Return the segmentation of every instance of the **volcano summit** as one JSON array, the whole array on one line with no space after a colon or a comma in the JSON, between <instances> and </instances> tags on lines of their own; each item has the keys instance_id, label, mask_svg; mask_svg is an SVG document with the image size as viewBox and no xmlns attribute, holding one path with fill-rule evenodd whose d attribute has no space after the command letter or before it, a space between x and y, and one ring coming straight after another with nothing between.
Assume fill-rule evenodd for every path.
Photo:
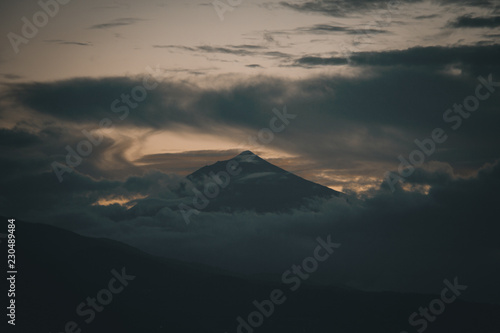
<instances>
[{"instance_id":1,"label":"volcano summit","mask_svg":"<svg viewBox=\"0 0 500 333\"><path fill-rule=\"evenodd\" d=\"M306 208L313 198L320 198L339 197L343 194L329 188L304 179L292 173L273 165L250 151L245 151L229 160L219 161L211 165L203 167L187 176L192 186L192 191L195 195L193 202L194 207L199 210L232 212L239 211L254 211L258 213L275 212L285 212L300 208Z\"/></svg>"}]
</instances>

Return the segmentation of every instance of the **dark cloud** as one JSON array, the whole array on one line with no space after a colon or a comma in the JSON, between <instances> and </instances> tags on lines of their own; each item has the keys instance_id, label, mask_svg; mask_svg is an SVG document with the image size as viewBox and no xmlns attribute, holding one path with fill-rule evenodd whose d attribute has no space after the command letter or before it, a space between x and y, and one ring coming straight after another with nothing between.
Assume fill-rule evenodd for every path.
<instances>
[{"instance_id":1,"label":"dark cloud","mask_svg":"<svg viewBox=\"0 0 500 333\"><path fill-rule=\"evenodd\" d=\"M313 56L305 56L296 60L295 65L302 66L335 65L333 66L340 65L345 65L349 63L348 59L347 58L337 57L333 57L325 58Z\"/></svg>"},{"instance_id":2,"label":"dark cloud","mask_svg":"<svg viewBox=\"0 0 500 333\"><path fill-rule=\"evenodd\" d=\"M104 29L122 26L132 25L143 20L143 19L138 18L131 17L127 18L119 18L106 23L98 24L91 26L90 29Z\"/></svg>"},{"instance_id":3,"label":"dark cloud","mask_svg":"<svg viewBox=\"0 0 500 333\"><path fill-rule=\"evenodd\" d=\"M432 14L428 15L424 15L416 16L415 19L420 20L430 19L438 17L440 17L440 15L436 14Z\"/></svg>"},{"instance_id":4,"label":"dark cloud","mask_svg":"<svg viewBox=\"0 0 500 333\"><path fill-rule=\"evenodd\" d=\"M22 101L26 107L37 110L60 119L71 121L93 120L96 128L101 119L110 117L116 124L125 123L118 117L125 113L119 112L113 112L111 106L115 99L121 100L122 94L130 96L132 88L143 85L142 79L119 78L93 79L83 78L79 79L49 83L25 83L13 86L8 94L15 100ZM158 113L153 118L163 118L162 113L143 107L141 114L130 112L130 117L135 120L134 126L150 126L154 123L146 124L151 120L146 120L148 113ZM153 90L147 99L150 103L161 103L161 96ZM182 87L177 87L181 90L176 92L181 94Z\"/></svg>"},{"instance_id":5,"label":"dark cloud","mask_svg":"<svg viewBox=\"0 0 500 333\"><path fill-rule=\"evenodd\" d=\"M15 80L23 78L24 77L16 74L5 73L7 74L0 74L3 78L10 80Z\"/></svg>"},{"instance_id":6,"label":"dark cloud","mask_svg":"<svg viewBox=\"0 0 500 333\"><path fill-rule=\"evenodd\" d=\"M344 27L323 24L319 25L315 25L311 27L303 28L298 28L298 30L310 32L322 32L320 33L327 32L342 32L349 31L349 28Z\"/></svg>"},{"instance_id":7,"label":"dark cloud","mask_svg":"<svg viewBox=\"0 0 500 333\"><path fill-rule=\"evenodd\" d=\"M403 2L397 1L388 2L384 0L356 0L352 1L344 0L317 0L315 1L306 1L288 2L284 1L280 2L280 6L287 8L306 13L317 13L337 17L341 17L361 11L365 11L381 9L394 10ZM421 0L411 0L409 1L405 1L405 3L421 2Z\"/></svg>"},{"instance_id":8,"label":"dark cloud","mask_svg":"<svg viewBox=\"0 0 500 333\"><path fill-rule=\"evenodd\" d=\"M500 1L496 0L436 0L436 2L447 5L452 4L462 6L480 7L482 8L495 9L500 5Z\"/></svg>"},{"instance_id":9,"label":"dark cloud","mask_svg":"<svg viewBox=\"0 0 500 333\"><path fill-rule=\"evenodd\" d=\"M90 128L97 128L100 121L104 118L111 118L114 126L123 127L129 126L147 128L172 129L181 124L203 129L210 132L225 126L257 126L267 121L273 107L261 96L273 94L280 95L287 89L280 80L269 78L246 83L226 91L212 90L203 90L192 84L171 81L162 83L158 88L150 91L145 99L136 105L137 109L130 107L126 118L120 119L124 112L113 112L112 103L118 100L117 107L124 107L128 105L121 101L123 95L130 95L134 88L143 84L143 79L121 78L107 78L105 79L79 79L46 83L28 83L13 85L7 94L15 103L19 103L32 110L66 121L78 123L86 122ZM191 111L185 108L190 105ZM281 85L274 85L279 81Z\"/></svg>"},{"instance_id":10,"label":"dark cloud","mask_svg":"<svg viewBox=\"0 0 500 333\"><path fill-rule=\"evenodd\" d=\"M482 46L468 46L446 47L439 46L425 47L415 47L404 50L395 50L376 52L356 52L351 54L348 59L344 57L334 57L326 58L311 56L305 56L296 60L296 65L303 66L328 65L345 65L348 61L352 65L375 66L413 66L436 67L442 67L453 64L460 64L468 68L487 67L491 69L498 67L499 64L497 55L500 54L500 45L497 44Z\"/></svg>"},{"instance_id":11,"label":"dark cloud","mask_svg":"<svg viewBox=\"0 0 500 333\"><path fill-rule=\"evenodd\" d=\"M318 34L335 33L339 32L353 35L366 34L386 34L390 32L386 30L376 29L370 29L362 28L358 29L339 26L334 26L326 24L319 24L314 26L298 28L297 27L296 31L314 34Z\"/></svg>"},{"instance_id":12,"label":"dark cloud","mask_svg":"<svg viewBox=\"0 0 500 333\"><path fill-rule=\"evenodd\" d=\"M241 44L243 45L234 45L230 46L230 47L238 49L265 49L265 47L257 45Z\"/></svg>"},{"instance_id":13,"label":"dark cloud","mask_svg":"<svg viewBox=\"0 0 500 333\"><path fill-rule=\"evenodd\" d=\"M386 10L390 13L391 11L396 10L402 5L414 3L420 3L424 1L420 0L398 1L374 0L356 0L352 1L346 0L313 0L311 1L297 1L293 2L287 1L282 1L279 3L282 7L305 13L314 13L337 17L342 17L356 13L374 10ZM448 0L435 0L434 2L445 5L466 6L470 6L481 7L491 9L497 9L498 1L490 1L486 0L476 1Z\"/></svg>"},{"instance_id":14,"label":"dark cloud","mask_svg":"<svg viewBox=\"0 0 500 333\"><path fill-rule=\"evenodd\" d=\"M21 147L26 146L32 145L36 143L40 143L41 139L37 136L27 132L17 129L10 130L4 129L0 129L0 145L4 149L17 149Z\"/></svg>"},{"instance_id":15,"label":"dark cloud","mask_svg":"<svg viewBox=\"0 0 500 333\"><path fill-rule=\"evenodd\" d=\"M378 10L386 11L389 13L409 4L424 2L421 0L397 1L375 0L356 0L352 1L346 0L315 0L309 1L282 1L279 3L281 7L290 9L304 13L314 13L337 17L341 17L353 15L357 13ZM466 6L486 8L492 10L498 10L499 6L499 1L493 1L484 0L476 1L447 0L436 0L433 2L445 5L451 5L461 7ZM419 19L435 17L432 15L424 15Z\"/></svg>"},{"instance_id":16,"label":"dark cloud","mask_svg":"<svg viewBox=\"0 0 500 333\"><path fill-rule=\"evenodd\" d=\"M469 15L465 15L458 18L454 21L448 24L448 26L456 28L494 28L500 26L500 16L488 17L473 17Z\"/></svg>"}]
</instances>

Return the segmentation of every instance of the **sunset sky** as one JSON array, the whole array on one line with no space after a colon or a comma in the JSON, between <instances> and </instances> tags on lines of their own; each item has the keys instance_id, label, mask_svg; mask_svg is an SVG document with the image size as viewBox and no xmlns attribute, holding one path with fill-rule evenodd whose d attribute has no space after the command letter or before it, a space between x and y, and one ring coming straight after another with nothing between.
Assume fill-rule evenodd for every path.
<instances>
[{"instance_id":1,"label":"sunset sky","mask_svg":"<svg viewBox=\"0 0 500 333\"><path fill-rule=\"evenodd\" d=\"M343 244L338 256L320 269L315 282L368 291L414 292L438 295L444 278L458 277L470 287L463 299L499 303L500 123L500 0L413 0L403 1L359 0L206 0L115 0L0 1L0 216L62 228L86 236L113 239L157 256L214 267L252 278L275 278L313 252L317 238L332 235L332 241ZM185 177L205 166L231 159L247 149L260 156L222 190L201 171L195 180ZM196 188L210 184L219 192L187 221L182 206L197 204ZM204 169L215 171L224 162Z\"/></svg>"},{"instance_id":2,"label":"sunset sky","mask_svg":"<svg viewBox=\"0 0 500 333\"><path fill-rule=\"evenodd\" d=\"M49 1L53 13L32 37L16 43L13 34L23 39L24 16L30 23L42 7L34 1L3 2L0 6L0 29L4 34L0 49L1 111L2 142L20 147L15 156L7 152L1 157L17 173L37 174L49 170L53 161L64 162L66 144L74 147L85 138L81 131L99 129L101 119L111 118L114 128L103 132L106 139L74 170L95 179L121 179L153 169L185 175L204 165L228 158L245 149L250 149L275 164L311 180L338 190L362 191L379 186L386 172L398 169L398 155L408 156L416 147L414 141L427 138L435 128L444 128L449 136L422 167L468 177L487 163L493 163L499 155L498 134L500 93L492 94L456 132L443 119L444 111L474 93L478 76L498 78L500 47L500 11L498 1L379 1L375 0L337 1L233 1L234 7L222 2L227 10L219 16L213 3L205 1L74 1L56 7ZM123 120L112 109L112 102L143 84L144 78L159 83ZM296 118L269 143L256 145L248 141L268 126L275 108L281 110L285 107Z\"/></svg>"}]
</instances>

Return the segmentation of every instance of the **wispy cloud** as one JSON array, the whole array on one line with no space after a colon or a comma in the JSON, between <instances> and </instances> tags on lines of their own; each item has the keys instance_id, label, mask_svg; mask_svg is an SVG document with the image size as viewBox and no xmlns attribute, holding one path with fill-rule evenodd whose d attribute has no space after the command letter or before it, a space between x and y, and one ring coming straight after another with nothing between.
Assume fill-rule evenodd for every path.
<instances>
[{"instance_id":1,"label":"wispy cloud","mask_svg":"<svg viewBox=\"0 0 500 333\"><path fill-rule=\"evenodd\" d=\"M87 46L92 46L92 43L90 42L85 42L69 41L57 39L53 39L55 40L46 40L43 42L56 44L63 45L70 45Z\"/></svg>"},{"instance_id":2,"label":"wispy cloud","mask_svg":"<svg viewBox=\"0 0 500 333\"><path fill-rule=\"evenodd\" d=\"M106 23L99 24L91 26L90 29L103 29L116 27L123 26L131 25L143 20L144 19L130 17L132 18L119 18Z\"/></svg>"},{"instance_id":3,"label":"wispy cloud","mask_svg":"<svg viewBox=\"0 0 500 333\"><path fill-rule=\"evenodd\" d=\"M439 17L441 15L436 14L432 14L430 15L424 15L416 16L415 19L420 20L430 19Z\"/></svg>"},{"instance_id":4,"label":"wispy cloud","mask_svg":"<svg viewBox=\"0 0 500 333\"><path fill-rule=\"evenodd\" d=\"M0 76L1 76L6 79L11 80L15 80L23 78L24 77L19 75L7 73L4 73L0 74Z\"/></svg>"},{"instance_id":5,"label":"wispy cloud","mask_svg":"<svg viewBox=\"0 0 500 333\"><path fill-rule=\"evenodd\" d=\"M176 153L163 153L146 155L135 161L136 162L152 168L164 170L168 170L177 174L186 175L195 171L204 165L216 163L218 161L231 159L242 151L234 148L230 150L210 150L188 151Z\"/></svg>"},{"instance_id":6,"label":"wispy cloud","mask_svg":"<svg viewBox=\"0 0 500 333\"><path fill-rule=\"evenodd\" d=\"M247 45L239 45L233 46L229 45L225 46L209 46L205 45L192 47L179 45L153 45L154 48L176 49L186 51L192 52L207 53L213 53L234 55L239 56L264 56L282 58L290 58L290 55L282 52L276 51L260 51L266 48L261 46Z\"/></svg>"},{"instance_id":7,"label":"wispy cloud","mask_svg":"<svg viewBox=\"0 0 500 333\"><path fill-rule=\"evenodd\" d=\"M340 33L344 33L353 35L360 34L384 34L389 33L389 31L380 29L364 28L357 29L348 27L328 25L329 24L318 24L312 26L306 27L302 27L295 29L295 31L316 34Z\"/></svg>"},{"instance_id":8,"label":"wispy cloud","mask_svg":"<svg viewBox=\"0 0 500 333\"><path fill-rule=\"evenodd\" d=\"M235 48L221 47L203 46L191 47L179 45L153 45L154 49L155 48L178 49L179 50L194 52L219 53L231 54L241 56L246 56L255 55L256 52L243 49Z\"/></svg>"}]
</instances>

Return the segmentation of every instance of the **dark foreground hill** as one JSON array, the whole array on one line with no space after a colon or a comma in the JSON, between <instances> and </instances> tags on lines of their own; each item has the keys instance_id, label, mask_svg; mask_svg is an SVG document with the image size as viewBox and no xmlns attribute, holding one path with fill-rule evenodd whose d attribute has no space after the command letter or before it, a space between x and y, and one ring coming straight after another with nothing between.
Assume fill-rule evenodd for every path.
<instances>
[{"instance_id":1,"label":"dark foreground hill","mask_svg":"<svg viewBox=\"0 0 500 333\"><path fill-rule=\"evenodd\" d=\"M296 333L350 332L355 333L417 332L407 323L409 315L439 296L389 293L370 293L351 290L322 289L303 286L293 292L284 284L266 284L233 277L199 267L154 257L121 243L104 239L92 239L49 226L18 221L16 230L18 279L16 283L16 326L8 331L26 333L37 332L142 333L237 332L237 317L245 318L256 309L252 302L269 299L271 291L278 288L285 292L286 300L253 332ZM500 329L500 306L457 301L446 306L445 312L429 325L426 332L464 332L498 333ZM107 304L90 311L92 299L100 300ZM250 333L251 330L240 329L238 332ZM6 243L0 245L5 254ZM122 276L122 283L117 278L117 274ZM77 307L84 315L77 314Z\"/></svg>"}]
</instances>

